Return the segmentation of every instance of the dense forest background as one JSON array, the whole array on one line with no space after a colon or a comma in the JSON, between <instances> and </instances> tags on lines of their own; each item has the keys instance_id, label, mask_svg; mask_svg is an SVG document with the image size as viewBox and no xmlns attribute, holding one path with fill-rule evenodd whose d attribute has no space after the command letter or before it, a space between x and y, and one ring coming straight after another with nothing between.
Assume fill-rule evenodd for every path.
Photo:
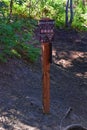
<instances>
[{"instance_id":1,"label":"dense forest background","mask_svg":"<svg viewBox=\"0 0 87 130\"><path fill-rule=\"evenodd\" d=\"M40 53L40 51L37 47L37 46L39 43L38 41L34 39L34 31L38 24L38 20L42 18L43 17L47 17L51 18L55 20L55 24L57 28L64 28L68 29L71 28L75 29L79 31L87 31L87 0L43 0L0 0L0 61L5 62L6 62L9 56L12 57L17 56L15 57L21 58L32 61L35 61L38 57Z\"/></svg>"}]
</instances>

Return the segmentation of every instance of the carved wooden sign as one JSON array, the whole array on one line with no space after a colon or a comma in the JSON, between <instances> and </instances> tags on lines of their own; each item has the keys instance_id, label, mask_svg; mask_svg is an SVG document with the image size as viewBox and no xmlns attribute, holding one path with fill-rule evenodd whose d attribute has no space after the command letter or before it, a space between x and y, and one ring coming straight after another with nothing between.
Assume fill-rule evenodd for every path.
<instances>
[{"instance_id":1,"label":"carved wooden sign","mask_svg":"<svg viewBox=\"0 0 87 130\"><path fill-rule=\"evenodd\" d=\"M39 22L40 36L40 42L42 43L51 42L53 38L54 32L54 20L47 18L43 18L45 19L41 19Z\"/></svg>"}]
</instances>

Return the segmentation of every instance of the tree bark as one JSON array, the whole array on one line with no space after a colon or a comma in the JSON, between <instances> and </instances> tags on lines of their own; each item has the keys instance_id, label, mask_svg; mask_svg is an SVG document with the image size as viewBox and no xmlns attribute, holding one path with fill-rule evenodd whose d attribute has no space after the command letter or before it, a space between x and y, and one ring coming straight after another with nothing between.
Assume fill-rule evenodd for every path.
<instances>
[{"instance_id":1,"label":"tree bark","mask_svg":"<svg viewBox=\"0 0 87 130\"><path fill-rule=\"evenodd\" d=\"M82 3L84 7L85 5L85 0L82 0Z\"/></svg>"},{"instance_id":2,"label":"tree bark","mask_svg":"<svg viewBox=\"0 0 87 130\"><path fill-rule=\"evenodd\" d=\"M66 12L65 25L66 27L70 27L72 23L73 19L73 5L72 0L67 0L66 8ZM69 12L69 10L70 12L70 19L68 14ZM70 10L69 9L70 7Z\"/></svg>"},{"instance_id":3,"label":"tree bark","mask_svg":"<svg viewBox=\"0 0 87 130\"><path fill-rule=\"evenodd\" d=\"M70 0L70 21L69 22L70 26L71 26L73 19L73 7L72 0Z\"/></svg>"},{"instance_id":4,"label":"tree bark","mask_svg":"<svg viewBox=\"0 0 87 130\"><path fill-rule=\"evenodd\" d=\"M10 0L10 20L12 17L13 5L14 0Z\"/></svg>"},{"instance_id":5,"label":"tree bark","mask_svg":"<svg viewBox=\"0 0 87 130\"><path fill-rule=\"evenodd\" d=\"M66 18L65 22L65 26L68 27L68 12L69 0L67 0L66 9L66 16L65 20Z\"/></svg>"}]
</instances>

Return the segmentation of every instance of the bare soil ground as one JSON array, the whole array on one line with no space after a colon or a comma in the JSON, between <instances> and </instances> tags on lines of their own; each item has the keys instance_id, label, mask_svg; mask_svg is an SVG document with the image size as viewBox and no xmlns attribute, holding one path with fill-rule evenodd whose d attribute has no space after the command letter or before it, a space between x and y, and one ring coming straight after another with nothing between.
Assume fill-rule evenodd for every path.
<instances>
[{"instance_id":1,"label":"bare soil ground","mask_svg":"<svg viewBox=\"0 0 87 130\"><path fill-rule=\"evenodd\" d=\"M0 130L58 130L62 130L67 126L73 124L79 124L87 128L87 33L79 33L73 30L60 30L56 29L55 32L55 36L53 44L53 62L51 66L50 76L51 80L51 84L50 88L51 92L51 97L50 114L47 115L43 114L42 109L42 79L41 62L40 58L35 64L26 63L23 61L15 58L13 59L9 59L7 63L6 64L2 63L0 63ZM65 116L68 111L70 112Z\"/></svg>"}]
</instances>

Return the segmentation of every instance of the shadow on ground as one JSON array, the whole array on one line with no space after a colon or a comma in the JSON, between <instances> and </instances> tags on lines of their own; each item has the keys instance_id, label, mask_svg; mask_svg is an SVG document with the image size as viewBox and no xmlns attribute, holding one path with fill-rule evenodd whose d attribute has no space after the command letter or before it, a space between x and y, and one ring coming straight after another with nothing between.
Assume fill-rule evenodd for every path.
<instances>
[{"instance_id":1,"label":"shadow on ground","mask_svg":"<svg viewBox=\"0 0 87 130\"><path fill-rule=\"evenodd\" d=\"M39 63L36 68L36 65L31 65L23 63L24 62L16 59L9 59L7 63L5 64L0 64L0 125L2 129L3 130L36 130L53 129L57 129L58 127L58 117L53 116L52 112L48 115L44 115L42 111L42 91L41 76L41 67Z\"/></svg>"},{"instance_id":2,"label":"shadow on ground","mask_svg":"<svg viewBox=\"0 0 87 130\"><path fill-rule=\"evenodd\" d=\"M53 44L53 55L54 63L55 63L63 68L68 71L72 72L77 76L83 78L86 82L87 78L87 35L86 31L85 33L78 33L77 31L73 30L56 30L55 40Z\"/></svg>"}]
</instances>

